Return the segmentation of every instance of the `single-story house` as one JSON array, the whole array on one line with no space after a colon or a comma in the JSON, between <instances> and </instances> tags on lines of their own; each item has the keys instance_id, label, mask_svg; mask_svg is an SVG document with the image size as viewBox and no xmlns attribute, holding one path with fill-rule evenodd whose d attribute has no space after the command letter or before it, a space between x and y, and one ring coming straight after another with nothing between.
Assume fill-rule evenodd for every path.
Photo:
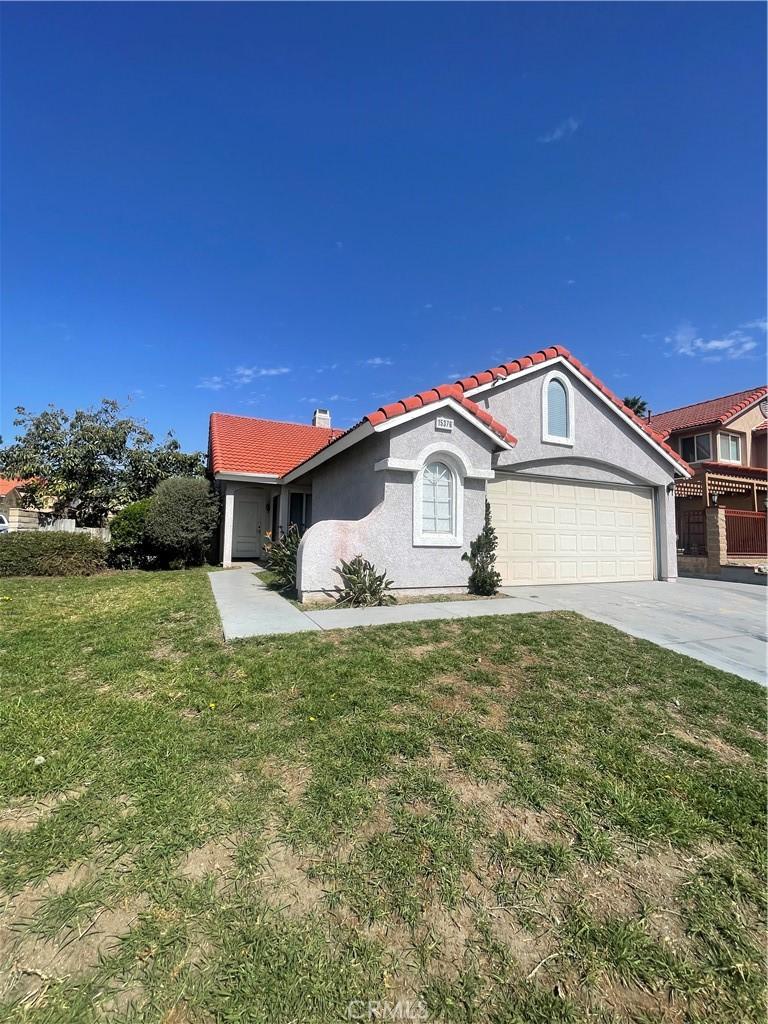
<instances>
[{"instance_id":1,"label":"single-story house","mask_svg":"<svg viewBox=\"0 0 768 1024\"><path fill-rule=\"evenodd\" d=\"M402 592L460 592L466 590L470 567L461 557L482 528L487 497L498 537L497 566L505 585L676 579L674 480L691 476L689 465L646 421L636 415L564 347L555 346L381 407L345 431L332 429L327 410L316 410L312 426L215 413L210 418L209 471L224 499L220 556L225 567L238 558L259 558L268 532L274 536L295 522L304 532L299 551L297 584L301 599L330 593L338 582L334 567L359 553L389 575Z\"/></svg>"},{"instance_id":2,"label":"single-story house","mask_svg":"<svg viewBox=\"0 0 768 1024\"><path fill-rule=\"evenodd\" d=\"M0 478L0 532L11 532L27 530L37 530L39 526L39 516L36 510L25 508L22 500L23 480L17 479Z\"/></svg>"}]
</instances>

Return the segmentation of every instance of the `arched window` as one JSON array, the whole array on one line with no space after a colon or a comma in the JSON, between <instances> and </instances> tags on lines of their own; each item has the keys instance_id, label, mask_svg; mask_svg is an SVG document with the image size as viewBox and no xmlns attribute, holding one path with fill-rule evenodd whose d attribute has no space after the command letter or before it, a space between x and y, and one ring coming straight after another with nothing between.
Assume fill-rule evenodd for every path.
<instances>
[{"instance_id":1,"label":"arched window","mask_svg":"<svg viewBox=\"0 0 768 1024\"><path fill-rule=\"evenodd\" d=\"M562 374L554 372L545 377L542 396L543 402L543 440L550 443L573 444L573 411L572 392L570 384Z\"/></svg>"},{"instance_id":2,"label":"arched window","mask_svg":"<svg viewBox=\"0 0 768 1024\"><path fill-rule=\"evenodd\" d=\"M421 526L423 534L436 534L449 535L454 533L455 513L455 491L453 474L447 465L441 462L431 462L424 469L422 479Z\"/></svg>"}]
</instances>

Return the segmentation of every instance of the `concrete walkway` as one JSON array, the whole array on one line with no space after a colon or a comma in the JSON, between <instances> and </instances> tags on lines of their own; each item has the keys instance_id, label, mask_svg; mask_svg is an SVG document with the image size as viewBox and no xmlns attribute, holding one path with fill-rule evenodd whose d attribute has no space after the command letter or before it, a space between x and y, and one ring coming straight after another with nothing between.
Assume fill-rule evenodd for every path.
<instances>
[{"instance_id":1,"label":"concrete walkway","mask_svg":"<svg viewBox=\"0 0 768 1024\"><path fill-rule=\"evenodd\" d=\"M267 635L292 633L320 628L287 600L265 586L254 573L255 567L252 563L231 569L210 573L209 578L221 619L225 640Z\"/></svg>"},{"instance_id":2,"label":"concrete walkway","mask_svg":"<svg viewBox=\"0 0 768 1024\"><path fill-rule=\"evenodd\" d=\"M486 600L437 602L358 609L329 609L303 612L264 586L254 574L254 565L209 574L227 639L314 630L327 630L387 624L559 610L572 610L630 634L766 685L766 588L718 581L682 579L672 584L658 582L503 588L504 597Z\"/></svg>"}]
</instances>

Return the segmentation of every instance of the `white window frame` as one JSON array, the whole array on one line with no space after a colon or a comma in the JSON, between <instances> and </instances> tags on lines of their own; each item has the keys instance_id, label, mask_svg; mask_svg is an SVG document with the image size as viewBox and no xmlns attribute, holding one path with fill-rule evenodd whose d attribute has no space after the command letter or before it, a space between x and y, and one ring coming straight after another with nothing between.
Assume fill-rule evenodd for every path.
<instances>
[{"instance_id":1,"label":"white window frame","mask_svg":"<svg viewBox=\"0 0 768 1024\"><path fill-rule=\"evenodd\" d=\"M738 434L727 432L722 432L718 434L718 449L719 461L726 462L733 464L741 464L741 438ZM723 455L722 441L727 438L730 441L735 439L737 450L737 457L733 458L727 457Z\"/></svg>"},{"instance_id":2,"label":"white window frame","mask_svg":"<svg viewBox=\"0 0 768 1024\"><path fill-rule=\"evenodd\" d=\"M680 454L684 459L683 448L683 442L687 440L692 440L694 447L694 456L697 456L697 442L699 438L705 437L709 439L709 455L702 458L687 459L686 461L691 465L713 460L712 449L712 433L706 431L693 435L688 435L680 440L679 445Z\"/></svg>"},{"instance_id":3,"label":"white window frame","mask_svg":"<svg viewBox=\"0 0 768 1024\"><path fill-rule=\"evenodd\" d=\"M542 443L553 444L572 447L574 445L575 431L573 391L571 383L565 375L557 370L552 370L543 378L541 403L542 417ZM549 384L553 381L558 381L564 388L566 399L566 411L568 426L568 436L551 435L548 430L549 426L548 391Z\"/></svg>"},{"instance_id":4,"label":"white window frame","mask_svg":"<svg viewBox=\"0 0 768 1024\"><path fill-rule=\"evenodd\" d=\"M464 478L460 464L448 451L430 449L424 451L420 460L421 464L414 476L413 485L413 545L419 547L461 547L463 543ZM449 533L440 533L424 532L422 512L423 502L423 477L427 466L437 462L444 464L452 476L453 505L452 528Z\"/></svg>"}]
</instances>

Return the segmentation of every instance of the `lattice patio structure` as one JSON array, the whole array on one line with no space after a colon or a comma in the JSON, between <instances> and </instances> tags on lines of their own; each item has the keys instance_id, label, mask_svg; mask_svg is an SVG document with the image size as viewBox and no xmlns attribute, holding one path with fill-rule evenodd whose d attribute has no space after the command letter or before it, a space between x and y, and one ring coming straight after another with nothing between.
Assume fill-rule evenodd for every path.
<instances>
[{"instance_id":1,"label":"lattice patio structure","mask_svg":"<svg viewBox=\"0 0 768 1024\"><path fill-rule=\"evenodd\" d=\"M675 494L677 499L694 498L703 499L704 508L719 504L721 498L729 496L751 496L753 511L765 511L768 495L768 471L759 467L729 467L725 470L710 468L705 463L701 471L691 478L675 482Z\"/></svg>"}]
</instances>

